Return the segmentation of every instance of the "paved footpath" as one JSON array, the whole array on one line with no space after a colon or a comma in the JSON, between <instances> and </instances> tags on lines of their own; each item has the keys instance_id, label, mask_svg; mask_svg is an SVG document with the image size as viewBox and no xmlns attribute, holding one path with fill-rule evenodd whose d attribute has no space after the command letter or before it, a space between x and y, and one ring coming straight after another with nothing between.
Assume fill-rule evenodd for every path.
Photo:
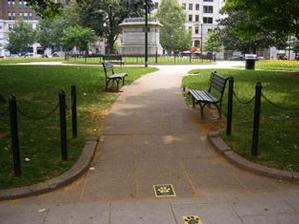
<instances>
[{"instance_id":1,"label":"paved footpath","mask_svg":"<svg viewBox=\"0 0 299 224\"><path fill-rule=\"evenodd\" d=\"M123 88L123 92L111 109L104 126L104 140L101 148L101 152L97 155L93 165L95 169L90 171L76 182L58 191L38 196L23 199L0 202L0 224L7 224L82 224L96 223L101 224L132 224L137 223L146 224L165 223L174 224L183 223L182 217L189 215L199 215L204 224L239 224L243 223L274 224L299 224L299 186L269 178L259 176L239 169L230 164L215 152L199 128L199 114L192 112L185 103L180 87L182 76L189 70L196 66L160 66L160 71L144 76L131 85ZM156 184L173 184L177 196L175 198L161 199L156 199L152 187Z\"/></svg>"}]
</instances>

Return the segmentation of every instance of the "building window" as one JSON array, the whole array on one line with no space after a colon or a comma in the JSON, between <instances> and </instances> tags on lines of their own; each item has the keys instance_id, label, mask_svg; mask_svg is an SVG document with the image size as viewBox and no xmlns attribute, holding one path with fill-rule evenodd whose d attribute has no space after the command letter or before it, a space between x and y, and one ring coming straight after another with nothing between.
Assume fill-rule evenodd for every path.
<instances>
[{"instance_id":1,"label":"building window","mask_svg":"<svg viewBox=\"0 0 299 224\"><path fill-rule=\"evenodd\" d=\"M199 27L195 27L195 34L198 34L199 32Z\"/></svg>"},{"instance_id":2,"label":"building window","mask_svg":"<svg viewBox=\"0 0 299 224\"><path fill-rule=\"evenodd\" d=\"M159 3L157 2L156 1L154 5L155 9L158 9L159 7Z\"/></svg>"},{"instance_id":3,"label":"building window","mask_svg":"<svg viewBox=\"0 0 299 224\"><path fill-rule=\"evenodd\" d=\"M192 22L192 15L189 15L188 17L188 21L191 22Z\"/></svg>"},{"instance_id":4,"label":"building window","mask_svg":"<svg viewBox=\"0 0 299 224\"><path fill-rule=\"evenodd\" d=\"M198 22L199 22L199 15L195 15L195 21Z\"/></svg>"},{"instance_id":5,"label":"building window","mask_svg":"<svg viewBox=\"0 0 299 224\"><path fill-rule=\"evenodd\" d=\"M197 4L195 6L196 11L199 11L200 10L200 6L201 5Z\"/></svg>"},{"instance_id":6,"label":"building window","mask_svg":"<svg viewBox=\"0 0 299 224\"><path fill-rule=\"evenodd\" d=\"M186 9L186 4L184 3L183 2L182 7L185 11Z\"/></svg>"},{"instance_id":7,"label":"building window","mask_svg":"<svg viewBox=\"0 0 299 224\"><path fill-rule=\"evenodd\" d=\"M34 15L30 12L29 11L28 18L28 19L32 19L32 15Z\"/></svg>"},{"instance_id":8,"label":"building window","mask_svg":"<svg viewBox=\"0 0 299 224\"><path fill-rule=\"evenodd\" d=\"M188 29L191 34L192 32L192 26L189 26Z\"/></svg>"},{"instance_id":9,"label":"building window","mask_svg":"<svg viewBox=\"0 0 299 224\"><path fill-rule=\"evenodd\" d=\"M189 10L193 10L193 4L189 4Z\"/></svg>"},{"instance_id":10,"label":"building window","mask_svg":"<svg viewBox=\"0 0 299 224\"><path fill-rule=\"evenodd\" d=\"M211 17L203 17L203 23L210 24L214 23L213 22L213 18Z\"/></svg>"},{"instance_id":11,"label":"building window","mask_svg":"<svg viewBox=\"0 0 299 224\"><path fill-rule=\"evenodd\" d=\"M213 0L204 0L204 2L213 2Z\"/></svg>"},{"instance_id":12,"label":"building window","mask_svg":"<svg viewBox=\"0 0 299 224\"><path fill-rule=\"evenodd\" d=\"M13 13L9 12L8 15L8 20L15 20L16 18L16 13Z\"/></svg>"},{"instance_id":13,"label":"building window","mask_svg":"<svg viewBox=\"0 0 299 224\"><path fill-rule=\"evenodd\" d=\"M8 24L8 29L10 32L13 28L13 25L12 24Z\"/></svg>"},{"instance_id":14,"label":"building window","mask_svg":"<svg viewBox=\"0 0 299 224\"><path fill-rule=\"evenodd\" d=\"M194 47L200 47L200 40L195 40L194 43Z\"/></svg>"},{"instance_id":15,"label":"building window","mask_svg":"<svg viewBox=\"0 0 299 224\"><path fill-rule=\"evenodd\" d=\"M15 0L9 0L7 1L8 7L14 7L15 5Z\"/></svg>"},{"instance_id":16,"label":"building window","mask_svg":"<svg viewBox=\"0 0 299 224\"><path fill-rule=\"evenodd\" d=\"M203 12L206 13L213 13L213 6L203 6Z\"/></svg>"}]
</instances>

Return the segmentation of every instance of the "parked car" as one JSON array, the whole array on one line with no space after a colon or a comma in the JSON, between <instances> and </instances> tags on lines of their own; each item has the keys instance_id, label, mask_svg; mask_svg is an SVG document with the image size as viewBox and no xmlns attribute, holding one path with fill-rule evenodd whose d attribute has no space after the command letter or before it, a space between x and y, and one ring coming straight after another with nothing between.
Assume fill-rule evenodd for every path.
<instances>
[{"instance_id":1,"label":"parked car","mask_svg":"<svg viewBox=\"0 0 299 224\"><path fill-rule=\"evenodd\" d=\"M230 56L229 60L243 60L246 58L242 55L235 55L231 57Z\"/></svg>"}]
</instances>

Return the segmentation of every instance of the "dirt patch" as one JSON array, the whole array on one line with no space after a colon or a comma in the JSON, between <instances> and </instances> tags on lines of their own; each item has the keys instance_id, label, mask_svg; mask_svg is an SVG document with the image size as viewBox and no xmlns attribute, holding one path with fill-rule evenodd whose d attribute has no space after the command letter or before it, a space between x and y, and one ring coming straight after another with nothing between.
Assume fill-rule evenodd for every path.
<instances>
[{"instance_id":1,"label":"dirt patch","mask_svg":"<svg viewBox=\"0 0 299 224\"><path fill-rule=\"evenodd\" d=\"M204 112L204 119L202 120L200 120L200 124L201 130L205 133L203 134L207 134L212 131L217 131L225 128L226 119L222 114L222 116L219 120L219 115L217 110L213 108L206 108Z\"/></svg>"},{"instance_id":2,"label":"dirt patch","mask_svg":"<svg viewBox=\"0 0 299 224\"><path fill-rule=\"evenodd\" d=\"M0 139L5 138L7 136L8 136L9 133L7 132L0 132Z\"/></svg>"},{"instance_id":3,"label":"dirt patch","mask_svg":"<svg viewBox=\"0 0 299 224\"><path fill-rule=\"evenodd\" d=\"M287 74L290 76L295 77L299 77L299 72L291 72Z\"/></svg>"}]
</instances>

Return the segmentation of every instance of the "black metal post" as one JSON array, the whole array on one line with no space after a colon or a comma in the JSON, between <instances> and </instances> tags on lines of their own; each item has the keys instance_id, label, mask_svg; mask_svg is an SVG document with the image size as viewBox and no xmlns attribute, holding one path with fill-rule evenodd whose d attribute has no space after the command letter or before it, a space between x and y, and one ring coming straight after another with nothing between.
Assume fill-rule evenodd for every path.
<instances>
[{"instance_id":1,"label":"black metal post","mask_svg":"<svg viewBox=\"0 0 299 224\"><path fill-rule=\"evenodd\" d=\"M145 67L148 67L148 0L145 0Z\"/></svg>"},{"instance_id":2,"label":"black metal post","mask_svg":"<svg viewBox=\"0 0 299 224\"><path fill-rule=\"evenodd\" d=\"M231 136L232 122L233 106L233 94L234 82L234 78L232 77L230 77L228 81L229 81L228 96L228 102L227 113L227 117L226 134L227 136Z\"/></svg>"},{"instance_id":3,"label":"black metal post","mask_svg":"<svg viewBox=\"0 0 299 224\"><path fill-rule=\"evenodd\" d=\"M203 62L203 22L202 20L200 25L201 27L201 40L200 44L201 52L201 58Z\"/></svg>"},{"instance_id":4,"label":"black metal post","mask_svg":"<svg viewBox=\"0 0 299 224\"><path fill-rule=\"evenodd\" d=\"M20 159L19 140L18 131L17 112L17 108L16 97L14 96L10 96L9 99L9 113L10 117L11 137L11 145L13 156L14 171L14 175L17 177L20 177L21 175L21 163Z\"/></svg>"},{"instance_id":5,"label":"black metal post","mask_svg":"<svg viewBox=\"0 0 299 224\"><path fill-rule=\"evenodd\" d=\"M67 139L66 114L65 94L65 93L62 89L59 94L59 99L60 117L60 126L61 144L61 156L64 161L68 159L67 148Z\"/></svg>"},{"instance_id":6,"label":"black metal post","mask_svg":"<svg viewBox=\"0 0 299 224\"><path fill-rule=\"evenodd\" d=\"M260 119L261 101L261 96L262 86L261 82L257 82L256 85L255 101L254 118L253 128L252 145L251 152L252 156L257 156L258 152L258 147L259 133Z\"/></svg>"},{"instance_id":7,"label":"black metal post","mask_svg":"<svg viewBox=\"0 0 299 224\"><path fill-rule=\"evenodd\" d=\"M76 86L72 85L71 88L71 104L72 120L72 134L73 138L76 138L77 136L77 101Z\"/></svg>"}]
</instances>

